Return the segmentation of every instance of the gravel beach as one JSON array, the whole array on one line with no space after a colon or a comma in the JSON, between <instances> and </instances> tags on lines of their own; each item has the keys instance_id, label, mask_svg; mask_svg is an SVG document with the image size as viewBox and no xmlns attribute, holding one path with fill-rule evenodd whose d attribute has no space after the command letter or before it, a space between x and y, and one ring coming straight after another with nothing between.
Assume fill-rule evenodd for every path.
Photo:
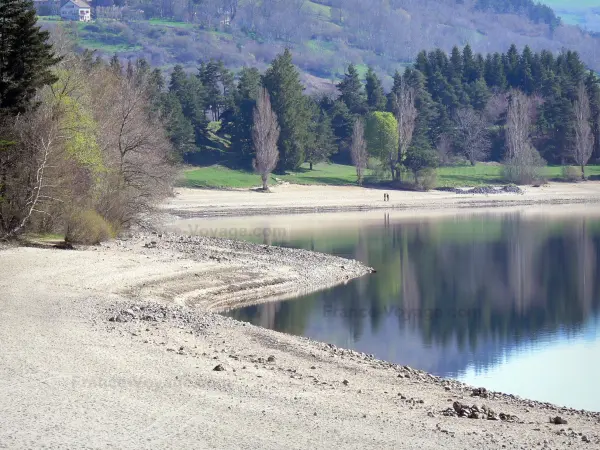
<instances>
[{"instance_id":1,"label":"gravel beach","mask_svg":"<svg viewBox=\"0 0 600 450\"><path fill-rule=\"evenodd\" d=\"M233 306L287 298L338 284L373 271L361 263L318 253L202 237L188 237L170 233L137 232L100 246L80 248L74 251L14 246L0 247L0 287L2 294L0 325L0 448L276 448L515 449L600 448L600 413L579 411L489 391L376 359L371 356L245 324L217 314ZM179 195L167 208L191 207L195 200ZM230 193L223 193L223 207L235 210L233 201L227 203ZM599 185L593 185L589 198L595 200ZM218 201L215 194L205 204Z\"/></svg>"}]
</instances>

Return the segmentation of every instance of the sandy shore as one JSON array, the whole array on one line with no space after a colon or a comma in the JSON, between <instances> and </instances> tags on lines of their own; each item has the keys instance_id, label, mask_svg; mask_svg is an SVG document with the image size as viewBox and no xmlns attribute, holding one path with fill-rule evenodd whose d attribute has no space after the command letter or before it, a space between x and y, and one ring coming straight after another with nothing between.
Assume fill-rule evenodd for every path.
<instances>
[{"instance_id":1,"label":"sandy shore","mask_svg":"<svg viewBox=\"0 0 600 450\"><path fill-rule=\"evenodd\" d=\"M581 183L552 183L539 187L524 186L522 194L509 193L495 194L457 194L453 192L433 191L428 192L388 191L345 186L341 187L287 185L274 186L271 193L266 194L258 191L244 190L231 190L227 191L179 188L175 192L175 197L164 205L164 210L183 218L198 217L263 215L299 213L314 213L364 211L379 210L392 212L431 213L451 210L504 208L534 205L565 205L600 204L600 181ZM383 192L389 192L390 202L383 202Z\"/></svg>"},{"instance_id":2,"label":"sandy shore","mask_svg":"<svg viewBox=\"0 0 600 450\"><path fill-rule=\"evenodd\" d=\"M0 448L199 448L442 448L461 449L600 448L600 414L572 410L495 393L474 395L472 387L346 350L237 322L214 313L233 305L292 296L342 282L370 271L362 264L322 254L215 239L152 234L138 234L100 246L71 251L18 247L0 248L0 344ZM189 198L177 197L168 206L218 205L231 211L244 207L230 197L260 194L201 191ZM596 198L600 186L590 184L588 201ZM569 421L562 425L548 423L552 415ZM321 188L298 188L310 197ZM282 202L278 193L267 197L269 202ZM455 410L474 418L458 417ZM297 205L309 200L294 200Z\"/></svg>"}]
</instances>

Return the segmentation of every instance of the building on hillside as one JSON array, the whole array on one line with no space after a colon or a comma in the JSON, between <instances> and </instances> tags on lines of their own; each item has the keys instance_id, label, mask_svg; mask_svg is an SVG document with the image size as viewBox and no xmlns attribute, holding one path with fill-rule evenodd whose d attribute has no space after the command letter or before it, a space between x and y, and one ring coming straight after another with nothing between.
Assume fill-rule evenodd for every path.
<instances>
[{"instance_id":1,"label":"building on hillside","mask_svg":"<svg viewBox=\"0 0 600 450\"><path fill-rule=\"evenodd\" d=\"M66 20L88 22L91 20L91 8L89 4L82 0L68 0L60 9L60 15L62 19Z\"/></svg>"}]
</instances>

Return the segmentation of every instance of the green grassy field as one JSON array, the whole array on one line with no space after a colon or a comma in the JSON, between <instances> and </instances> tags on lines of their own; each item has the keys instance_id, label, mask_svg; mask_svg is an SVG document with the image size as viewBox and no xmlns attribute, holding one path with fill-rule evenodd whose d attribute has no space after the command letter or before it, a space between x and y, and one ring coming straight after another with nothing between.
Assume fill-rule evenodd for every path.
<instances>
[{"instance_id":1,"label":"green grassy field","mask_svg":"<svg viewBox=\"0 0 600 450\"><path fill-rule=\"evenodd\" d=\"M189 187L232 188L247 188L261 186L260 176L251 172L231 169L221 166L214 166L190 169L184 171L180 184ZM310 171L307 164L297 172L284 175L271 175L270 183L274 184L281 180L296 184L350 185L355 184L356 176L354 167L334 164L319 164L314 166L314 170Z\"/></svg>"},{"instance_id":2,"label":"green grassy field","mask_svg":"<svg viewBox=\"0 0 600 450\"><path fill-rule=\"evenodd\" d=\"M259 186L261 183L259 175L247 171L230 169L222 166L214 166L186 169L183 173L179 184L188 187L221 188L247 188ZM314 166L314 170L310 171L307 164L296 172L283 175L271 175L270 183L274 184L279 180L295 184L350 185L356 185L356 176L354 167L345 165L331 164L319 164ZM501 165L479 164L475 166L445 167L437 169L437 187L479 186L493 184L505 184L502 178L502 169ZM562 176L562 168L557 166L544 168L544 176L552 180L560 180ZM600 177L600 165L586 167L586 175L590 177Z\"/></svg>"},{"instance_id":3,"label":"green grassy field","mask_svg":"<svg viewBox=\"0 0 600 450\"><path fill-rule=\"evenodd\" d=\"M437 169L437 187L478 186L492 184L506 184L502 177L502 165L479 164L475 166L443 167ZM545 177L550 180L561 180L563 177L561 166L549 166L544 168L542 172ZM600 165L591 165L586 167L586 176L590 177L595 177L600 176Z\"/></svg>"}]
</instances>

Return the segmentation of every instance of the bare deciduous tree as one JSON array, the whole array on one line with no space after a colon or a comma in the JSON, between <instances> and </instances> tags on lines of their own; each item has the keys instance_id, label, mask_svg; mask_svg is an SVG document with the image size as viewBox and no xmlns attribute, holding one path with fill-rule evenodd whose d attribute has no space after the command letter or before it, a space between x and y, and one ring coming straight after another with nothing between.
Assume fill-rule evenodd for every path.
<instances>
[{"instance_id":1,"label":"bare deciduous tree","mask_svg":"<svg viewBox=\"0 0 600 450\"><path fill-rule=\"evenodd\" d=\"M589 98L584 84L580 83L577 94L577 99L574 104L574 128L575 140L571 151L574 161L581 169L581 173L582 179L585 179L585 166L589 160L592 154L594 146L594 139L590 123L591 114Z\"/></svg>"},{"instance_id":2,"label":"bare deciduous tree","mask_svg":"<svg viewBox=\"0 0 600 450\"><path fill-rule=\"evenodd\" d=\"M503 93L498 93L491 96L488 101L484 110L484 113L488 121L493 124L507 111L508 105L508 98L507 94Z\"/></svg>"},{"instance_id":3,"label":"bare deciduous tree","mask_svg":"<svg viewBox=\"0 0 600 450\"><path fill-rule=\"evenodd\" d=\"M546 163L531 143L530 136L531 129L538 101L517 90L509 92L509 100L506 129L506 154L504 162L505 177L510 181L522 184L536 182L541 176L538 170Z\"/></svg>"},{"instance_id":4,"label":"bare deciduous tree","mask_svg":"<svg viewBox=\"0 0 600 450\"><path fill-rule=\"evenodd\" d=\"M263 190L268 191L268 179L270 174L276 167L279 156L277 145L280 132L277 116L272 108L269 94L266 88L261 88L258 97L253 116L253 125L252 136L256 154L253 164L254 168L260 175L262 180Z\"/></svg>"},{"instance_id":5,"label":"bare deciduous tree","mask_svg":"<svg viewBox=\"0 0 600 450\"><path fill-rule=\"evenodd\" d=\"M171 148L163 127L149 106L148 89L147 80L142 76L130 78L116 74L99 71L93 74L94 81L93 96L95 105L94 116L97 123L97 140L102 150L108 171L99 189L102 194L97 207L104 217L119 225L127 225L141 212L147 211L153 207L153 203L169 193L173 173L169 158Z\"/></svg>"},{"instance_id":6,"label":"bare deciduous tree","mask_svg":"<svg viewBox=\"0 0 600 450\"><path fill-rule=\"evenodd\" d=\"M438 139L436 145L436 149L438 154L438 158L441 165L446 165L451 162L452 154L452 140L449 135L444 133Z\"/></svg>"},{"instance_id":7,"label":"bare deciduous tree","mask_svg":"<svg viewBox=\"0 0 600 450\"><path fill-rule=\"evenodd\" d=\"M367 146L364 134L364 126L362 120L359 119L354 123L351 146L351 155L352 161L356 169L358 185L361 185L364 177L364 172L367 166L368 158Z\"/></svg>"},{"instance_id":8,"label":"bare deciduous tree","mask_svg":"<svg viewBox=\"0 0 600 450\"><path fill-rule=\"evenodd\" d=\"M490 146L490 142L488 134L488 125L482 114L471 108L460 108L456 113L454 118L457 134L457 145L473 167L477 161L483 161L488 154Z\"/></svg>"},{"instance_id":9,"label":"bare deciduous tree","mask_svg":"<svg viewBox=\"0 0 600 450\"><path fill-rule=\"evenodd\" d=\"M416 124L418 113L415 103L415 90L408 86L403 79L399 91L395 93L393 102L394 114L398 123L399 146L398 157L398 166L402 165L406 156L407 151L411 144ZM395 178L400 180L401 167L396 168Z\"/></svg>"}]
</instances>

